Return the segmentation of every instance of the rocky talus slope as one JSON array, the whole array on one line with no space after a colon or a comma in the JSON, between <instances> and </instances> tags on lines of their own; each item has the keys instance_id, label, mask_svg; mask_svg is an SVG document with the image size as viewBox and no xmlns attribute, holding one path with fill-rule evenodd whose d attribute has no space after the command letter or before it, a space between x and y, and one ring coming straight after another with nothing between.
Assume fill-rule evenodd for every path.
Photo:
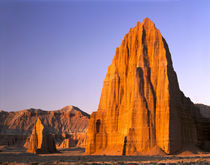
<instances>
[{"instance_id":1,"label":"rocky talus slope","mask_svg":"<svg viewBox=\"0 0 210 165\"><path fill-rule=\"evenodd\" d=\"M70 139L72 143L71 146L83 147L85 146L87 129L88 129L89 118L89 114L82 111L78 108L73 106L66 106L60 110L50 111L46 111L38 109L30 109L14 112L10 112L0 111L0 145L15 145L28 147L29 139L30 135L35 124L39 117L45 127L55 138L57 147L59 147L62 142L66 139Z\"/></svg>"},{"instance_id":2,"label":"rocky talus slope","mask_svg":"<svg viewBox=\"0 0 210 165\"><path fill-rule=\"evenodd\" d=\"M166 41L150 19L145 18L142 23L138 22L136 27L130 29L123 39L121 45L117 49L112 63L109 67L105 78L103 84L100 101L97 112L93 112L91 115L88 131L86 150L87 154L129 155L144 154L159 150L167 154L172 154L181 150L185 145L189 145L193 146L198 144L200 135L198 131L198 124L197 120L200 116L199 109L192 103L190 99L185 96L179 87L177 76L174 70L170 52Z\"/></svg>"}]
</instances>

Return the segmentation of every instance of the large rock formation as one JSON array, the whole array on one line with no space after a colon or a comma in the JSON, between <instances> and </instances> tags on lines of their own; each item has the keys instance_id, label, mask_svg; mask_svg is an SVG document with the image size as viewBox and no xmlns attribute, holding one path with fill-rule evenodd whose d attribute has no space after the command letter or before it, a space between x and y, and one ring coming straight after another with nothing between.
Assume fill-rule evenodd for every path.
<instances>
[{"instance_id":1,"label":"large rock formation","mask_svg":"<svg viewBox=\"0 0 210 165\"><path fill-rule=\"evenodd\" d=\"M123 154L127 155L134 154L144 154L156 148L158 148L167 154L171 154L179 151L184 145L193 145L197 143L197 131L196 127L195 116L198 112L193 103L180 91L176 74L173 68L171 57L168 46L165 40L161 35L160 31L156 28L154 24L150 19L146 18L142 23L138 22L136 27L130 29L129 33L125 35L120 47L118 47L111 65L109 67L103 85L100 101L97 112L93 112L91 115L88 131L86 150L86 154L114 154L119 155Z\"/></svg>"},{"instance_id":2,"label":"large rock formation","mask_svg":"<svg viewBox=\"0 0 210 165\"><path fill-rule=\"evenodd\" d=\"M36 123L34 127L31 135L30 140L28 147L27 152L36 154L45 153L52 153L57 152L55 144L54 137L50 134L48 132L44 127L40 119L38 118Z\"/></svg>"},{"instance_id":3,"label":"large rock formation","mask_svg":"<svg viewBox=\"0 0 210 165\"><path fill-rule=\"evenodd\" d=\"M40 118L43 124L48 131L55 136L56 142L59 146L66 137L72 137L71 146L75 146L84 147L86 140L86 135L88 127L89 119L89 115L78 108L74 106L66 106L60 110L52 111L46 111L38 109L31 109L14 112L0 111L0 145L10 145L22 146L24 145L27 149L29 142L29 137L35 124L38 116Z\"/></svg>"}]
</instances>

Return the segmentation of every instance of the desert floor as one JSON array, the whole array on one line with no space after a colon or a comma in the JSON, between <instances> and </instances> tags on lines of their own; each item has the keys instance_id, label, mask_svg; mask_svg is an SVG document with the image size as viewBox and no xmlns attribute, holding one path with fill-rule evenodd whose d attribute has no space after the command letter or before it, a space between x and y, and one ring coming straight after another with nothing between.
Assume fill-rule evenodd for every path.
<instances>
[{"instance_id":1,"label":"desert floor","mask_svg":"<svg viewBox=\"0 0 210 165\"><path fill-rule=\"evenodd\" d=\"M73 148L64 150L60 150L59 149L60 153L50 154L45 154L35 155L27 153L26 154L26 149L22 148L12 147L5 147L1 146L0 159L0 164L31 164L35 165L42 164L42 165L49 164L65 164L63 165L70 164L82 164L87 165L92 164L96 165L97 164L105 164L109 165L113 164L118 165L128 164L132 165L139 164L210 164L210 153L194 154L190 153L186 153L177 155L153 156L99 156L85 155L84 153L84 149L78 148Z\"/></svg>"}]
</instances>

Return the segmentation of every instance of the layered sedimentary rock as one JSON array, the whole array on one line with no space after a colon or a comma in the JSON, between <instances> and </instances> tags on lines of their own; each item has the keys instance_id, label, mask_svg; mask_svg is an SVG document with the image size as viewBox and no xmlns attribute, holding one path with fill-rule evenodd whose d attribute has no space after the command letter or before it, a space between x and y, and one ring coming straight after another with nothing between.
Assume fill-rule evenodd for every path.
<instances>
[{"instance_id":1,"label":"layered sedimentary rock","mask_svg":"<svg viewBox=\"0 0 210 165\"><path fill-rule=\"evenodd\" d=\"M30 139L28 147L27 152L36 154L43 153L52 153L57 152L55 144L54 138L46 129L43 125L40 119L38 118L36 123L33 129L32 133L30 137Z\"/></svg>"},{"instance_id":2,"label":"layered sedimentary rock","mask_svg":"<svg viewBox=\"0 0 210 165\"><path fill-rule=\"evenodd\" d=\"M159 31L151 20L146 17L141 24L139 21L135 27L130 29L129 33L126 34L121 44L117 49L111 65L109 67L103 85L100 101L97 112L92 112L89 124L86 151L87 154L111 154L122 155L143 154L149 152L154 148L158 148L167 154L171 154L180 150L186 144L193 145L197 143L197 131L195 119L195 114L198 112L193 103L180 91L176 74L173 68L171 57L167 43Z\"/></svg>"},{"instance_id":3,"label":"layered sedimentary rock","mask_svg":"<svg viewBox=\"0 0 210 165\"><path fill-rule=\"evenodd\" d=\"M46 111L38 109L30 109L14 112L0 111L0 145L5 145L12 146L10 145L22 146L24 145L27 149L29 142L29 137L35 124L38 116L40 118L43 124L48 131L55 136L56 144L60 144L64 139L63 135L70 135L75 137L75 140L73 142L74 146L84 146L86 141L81 139L80 133L83 136L85 133L85 140L88 127L89 119L89 115L78 108L74 106L66 106L60 110L50 111ZM84 142L84 144L80 143Z\"/></svg>"}]
</instances>

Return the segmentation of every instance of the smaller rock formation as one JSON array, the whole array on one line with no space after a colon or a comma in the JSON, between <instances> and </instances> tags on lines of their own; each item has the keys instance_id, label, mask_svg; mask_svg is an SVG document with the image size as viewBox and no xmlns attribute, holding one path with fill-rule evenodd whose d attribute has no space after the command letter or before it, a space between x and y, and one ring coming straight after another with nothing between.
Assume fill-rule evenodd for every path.
<instances>
[{"instance_id":1,"label":"smaller rock formation","mask_svg":"<svg viewBox=\"0 0 210 165\"><path fill-rule=\"evenodd\" d=\"M64 139L60 145L58 147L63 149L70 148L70 144L71 144L69 137L68 139Z\"/></svg>"},{"instance_id":2,"label":"smaller rock formation","mask_svg":"<svg viewBox=\"0 0 210 165\"><path fill-rule=\"evenodd\" d=\"M61 141L59 145L59 143L55 145L57 146L56 147L60 149L64 149L72 147L85 148L86 140L86 138L87 134L85 133L76 133L72 134L65 134L61 135L63 136Z\"/></svg>"},{"instance_id":3,"label":"smaller rock formation","mask_svg":"<svg viewBox=\"0 0 210 165\"><path fill-rule=\"evenodd\" d=\"M54 137L50 134L47 131L44 127L40 119L38 118L36 123L32 131L32 132L28 146L27 152L35 154L48 153L52 153L57 152L55 144Z\"/></svg>"}]
</instances>

